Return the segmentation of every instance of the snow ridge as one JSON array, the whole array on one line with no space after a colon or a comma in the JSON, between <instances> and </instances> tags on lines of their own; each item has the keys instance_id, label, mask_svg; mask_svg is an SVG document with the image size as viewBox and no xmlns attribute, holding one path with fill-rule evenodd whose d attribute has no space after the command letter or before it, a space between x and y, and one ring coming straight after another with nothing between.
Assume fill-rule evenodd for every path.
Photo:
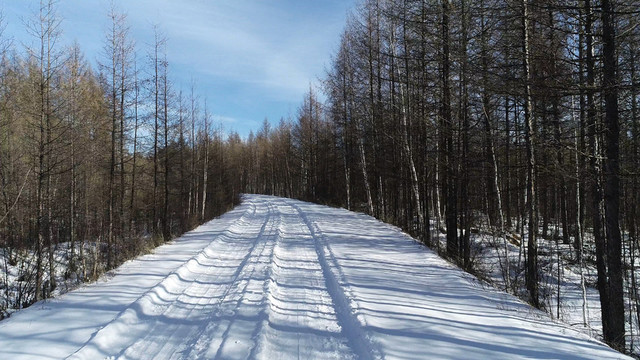
<instances>
[{"instance_id":1,"label":"snow ridge","mask_svg":"<svg viewBox=\"0 0 640 360\"><path fill-rule=\"evenodd\" d=\"M314 223L313 224L301 209L294 204L292 204L310 231L312 236L319 262L326 281L326 285L334 304L338 317L338 323L342 326L345 337L349 339L349 345L352 347L362 360L370 360L383 358L376 346L364 333L361 324L354 313L350 305L350 301L343 290L348 283L344 280L344 275L339 272L340 268L325 238ZM332 269L336 269L339 273L339 278L334 275Z\"/></svg>"},{"instance_id":2,"label":"snow ridge","mask_svg":"<svg viewBox=\"0 0 640 360\"><path fill-rule=\"evenodd\" d=\"M68 357L68 359L86 359L113 356L110 352L125 344L121 342L128 340L116 335L122 332L130 333L129 339L134 342L149 330L145 327L136 325L147 325L140 320L147 320L152 317L164 316L170 318L168 312L173 302L180 302L189 287L197 283L203 273L198 271L206 262L212 260L216 256L212 252L218 241L231 238L234 231L241 231L248 223L247 219L255 217L256 205L251 205L237 220L207 246L185 263L169 274L155 286L147 291L133 303L123 310L112 320L92 335L91 339L81 348ZM122 355L127 349L126 346L118 355ZM153 313L147 313L146 309L153 309ZM187 312L192 313L193 308Z\"/></svg>"}]
</instances>

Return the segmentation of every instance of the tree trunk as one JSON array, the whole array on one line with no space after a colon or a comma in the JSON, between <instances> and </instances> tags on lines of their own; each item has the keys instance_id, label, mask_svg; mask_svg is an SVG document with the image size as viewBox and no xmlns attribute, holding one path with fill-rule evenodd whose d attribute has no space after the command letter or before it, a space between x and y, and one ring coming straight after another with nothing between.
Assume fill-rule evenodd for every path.
<instances>
[{"instance_id":1,"label":"tree trunk","mask_svg":"<svg viewBox=\"0 0 640 360\"><path fill-rule=\"evenodd\" d=\"M139 97L138 74L136 65L134 62L134 126L133 147L131 177L131 183L130 198L129 211L130 223L129 228L131 240L129 241L133 241L134 229L135 210L136 178L137 147L138 127L138 105Z\"/></svg>"},{"instance_id":2,"label":"tree trunk","mask_svg":"<svg viewBox=\"0 0 640 360\"><path fill-rule=\"evenodd\" d=\"M191 144L191 158L190 179L191 179L189 191L189 208L188 212L189 216L197 213L197 185L196 162L197 151L196 144L196 134L195 130L196 114L196 100L194 90L195 85L192 82L190 92L190 98L191 106L190 110L191 130L191 134L190 138Z\"/></svg>"},{"instance_id":3,"label":"tree trunk","mask_svg":"<svg viewBox=\"0 0 640 360\"><path fill-rule=\"evenodd\" d=\"M443 182L443 191L446 198L446 207L445 212L447 232L446 235L447 252L448 256L455 259L458 255L457 219L458 215L457 206L457 180L454 148L453 129L453 124L451 110L450 81L450 59L449 38L450 34L449 25L450 5L449 0L442 0L442 61L441 65L442 71L442 120L444 128L444 140L445 148L443 149L445 156L446 178Z\"/></svg>"},{"instance_id":4,"label":"tree trunk","mask_svg":"<svg viewBox=\"0 0 640 360\"><path fill-rule=\"evenodd\" d=\"M160 104L159 102L160 98L159 89L160 85L159 72L159 49L161 45L161 41L159 38L158 30L156 27L155 31L154 56L153 60L154 64L154 76L153 80L154 84L154 90L153 94L154 98L154 126L153 149L153 187L152 228L152 234L157 234L158 217L157 212L158 173L159 164L158 163L158 146L159 126Z\"/></svg>"},{"instance_id":5,"label":"tree trunk","mask_svg":"<svg viewBox=\"0 0 640 360\"><path fill-rule=\"evenodd\" d=\"M203 142L204 150L203 173L202 197L201 218L202 222L205 218L206 205L207 197L207 186L208 168L209 146L209 136L208 119L209 115L207 109L206 102L205 102L204 125L204 144Z\"/></svg>"},{"instance_id":6,"label":"tree trunk","mask_svg":"<svg viewBox=\"0 0 640 360\"><path fill-rule=\"evenodd\" d=\"M119 105L119 172L120 178L119 201L119 217L118 226L121 239L123 239L125 234L125 192L126 194L125 180L125 100L127 88L126 84L128 75L126 71L128 51L125 41L124 33L119 34L120 57L121 55L120 62Z\"/></svg>"},{"instance_id":7,"label":"tree trunk","mask_svg":"<svg viewBox=\"0 0 640 360\"><path fill-rule=\"evenodd\" d=\"M597 284L600 297L603 334L609 334L609 297L606 266L605 259L605 240L602 231L602 217L601 210L602 192L600 184L600 174L599 163L600 151L597 137L598 123L596 117L596 113L594 96L595 84L595 73L593 39L592 27L594 18L590 0L585 0L584 4L585 26L585 30L587 89L587 99L586 103L587 111L587 123L590 152L590 159L589 163L590 171L590 189L593 209L592 212L593 233L596 250Z\"/></svg>"},{"instance_id":8,"label":"tree trunk","mask_svg":"<svg viewBox=\"0 0 640 360\"><path fill-rule=\"evenodd\" d=\"M537 217L536 194L536 173L535 169L536 165L534 148L536 141L534 116L532 112L531 80L530 63L529 24L529 0L522 0L523 11L522 20L522 32L523 61L522 63L524 87L525 99L525 107L524 112L525 120L525 137L527 156L527 202L528 224L527 267L526 280L527 289L529 293L531 303L536 307L540 307L538 292L537 237Z\"/></svg>"},{"instance_id":9,"label":"tree trunk","mask_svg":"<svg viewBox=\"0 0 640 360\"><path fill-rule=\"evenodd\" d=\"M605 105L605 122L606 156L604 178L604 196L606 231L609 300L610 304L608 317L609 329L604 334L605 341L611 346L619 351L625 352L625 328L623 274L621 257L622 251L622 241L619 222L620 181L619 168L619 136L620 131L619 120L617 69L614 14L613 6L611 0L602 0L603 53L604 61L603 86Z\"/></svg>"},{"instance_id":10,"label":"tree trunk","mask_svg":"<svg viewBox=\"0 0 640 360\"><path fill-rule=\"evenodd\" d=\"M169 160L169 118L168 109L169 103L168 95L169 90L168 83L168 65L165 52L163 64L163 104L164 146L164 197L162 217L162 232L164 241L169 241L171 237L171 231L169 221L169 175L170 171Z\"/></svg>"}]
</instances>

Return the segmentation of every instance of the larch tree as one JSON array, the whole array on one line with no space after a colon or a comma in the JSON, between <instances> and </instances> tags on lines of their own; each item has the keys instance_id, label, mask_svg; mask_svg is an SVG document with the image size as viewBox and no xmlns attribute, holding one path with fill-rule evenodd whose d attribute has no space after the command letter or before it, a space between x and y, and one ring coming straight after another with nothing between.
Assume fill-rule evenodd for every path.
<instances>
[{"instance_id":1,"label":"larch tree","mask_svg":"<svg viewBox=\"0 0 640 360\"><path fill-rule=\"evenodd\" d=\"M56 164L53 132L59 122L55 117L53 102L54 85L61 65L61 54L56 47L60 34L60 20L56 13L56 4L53 0L42 1L33 19L27 25L28 32L36 39L37 48L28 49L32 70L36 72L32 84L36 95L34 109L30 111L35 118L35 126L37 133L37 161L36 168L37 177L36 206L37 210L36 217L37 238L36 247L36 269L35 292L34 297L36 301L45 298L55 287L55 273L53 257L52 220L52 174ZM49 277L48 286L43 286L44 269L43 259L45 247L48 251Z\"/></svg>"},{"instance_id":2,"label":"larch tree","mask_svg":"<svg viewBox=\"0 0 640 360\"><path fill-rule=\"evenodd\" d=\"M609 313L604 315L608 318L608 329L604 333L604 338L606 342L619 351L625 351L625 332L624 295L622 261L622 239L620 229L619 203L620 199L620 170L619 161L620 133L618 99L617 61L616 46L615 15L613 1L607 0L602 0L602 19L603 47L602 51L603 61L603 88L605 105L604 128L605 141L604 190L605 219L606 229L606 252L607 266Z\"/></svg>"}]
</instances>

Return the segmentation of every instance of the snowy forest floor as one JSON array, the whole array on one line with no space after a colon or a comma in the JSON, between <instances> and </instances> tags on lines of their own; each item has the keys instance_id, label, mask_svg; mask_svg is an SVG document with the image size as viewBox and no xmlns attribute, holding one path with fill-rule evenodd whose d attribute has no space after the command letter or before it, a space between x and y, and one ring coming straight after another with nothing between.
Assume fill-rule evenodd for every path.
<instances>
[{"instance_id":1,"label":"snowy forest floor","mask_svg":"<svg viewBox=\"0 0 640 360\"><path fill-rule=\"evenodd\" d=\"M565 323L551 320L546 313L532 308L515 297L490 287L447 262L396 228L362 214L288 199L246 194L241 206L136 260L129 261L97 282L15 313L0 323L0 358L62 358L95 359L108 357L170 359L195 358L228 359L420 359L516 358L619 359L626 357Z\"/></svg>"},{"instance_id":2,"label":"snowy forest floor","mask_svg":"<svg viewBox=\"0 0 640 360\"><path fill-rule=\"evenodd\" d=\"M571 244L562 244L562 238L555 234L556 240L538 237L540 276L540 289L541 303L551 318L568 324L584 333L598 338L602 338L602 330L599 293L596 287L597 273L595 262L595 246L592 235L587 234L583 250L582 272L580 263L576 261L576 251ZM528 298L525 282L525 257L527 234L520 242L520 236L511 233L507 240L502 236L496 236L485 229L471 234L474 273L494 287L513 293L524 299ZM640 338L636 306L629 289L629 276L625 280L625 303L627 346L635 354L640 354ZM441 232L438 236L440 248L444 249L446 245L446 235ZM625 245L625 260L628 264L629 246ZM505 257L505 243L508 250L508 257ZM636 269L636 277L640 276L640 269ZM508 282L506 278L507 268L509 275ZM631 270L627 267L627 275Z\"/></svg>"},{"instance_id":3,"label":"snowy forest floor","mask_svg":"<svg viewBox=\"0 0 640 360\"><path fill-rule=\"evenodd\" d=\"M9 316L31 302L33 295L33 286L36 270L35 251L13 250L11 254L5 248L0 248L0 264L1 268L0 289L0 320ZM75 248L76 271L69 271L69 262L71 251L68 242L55 244L53 259L56 287L49 295L53 298L73 290L82 285L87 276L83 277L80 262L79 249ZM97 243L84 243L84 252L89 256L85 257L84 268L91 273L95 258ZM44 257L43 266L48 270L43 273L43 282L48 285L51 280L49 276L49 259ZM45 290L49 286L42 286Z\"/></svg>"}]
</instances>

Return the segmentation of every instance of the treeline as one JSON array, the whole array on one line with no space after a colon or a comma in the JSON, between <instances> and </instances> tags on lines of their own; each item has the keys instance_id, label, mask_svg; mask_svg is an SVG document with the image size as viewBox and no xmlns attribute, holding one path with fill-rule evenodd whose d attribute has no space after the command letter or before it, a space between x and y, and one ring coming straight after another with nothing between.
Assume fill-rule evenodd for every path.
<instances>
[{"instance_id":1,"label":"treeline","mask_svg":"<svg viewBox=\"0 0 640 360\"><path fill-rule=\"evenodd\" d=\"M229 157L235 145L233 141L223 141L221 129L215 129L205 101L199 98L193 83L185 94L172 83L167 55L167 43L159 28L154 27L155 37L151 45L138 47L130 35L125 15L113 7L108 15L109 27L102 40L103 48L97 68L90 65L77 44L66 46L61 45L60 19L56 14L56 3L50 0L41 2L35 14L24 24L33 41L33 47L15 46L6 33L1 35L0 92L0 248L3 252L2 309L23 307L49 296L56 289L56 275L63 271L66 278L81 281L95 279L103 272L229 209L235 203L240 186L236 185L240 167ZM18 285L11 284L9 275L18 276ZM10 273L10 267L19 269L18 274Z\"/></svg>"},{"instance_id":2,"label":"treeline","mask_svg":"<svg viewBox=\"0 0 640 360\"><path fill-rule=\"evenodd\" d=\"M467 269L472 265L471 233L485 229L511 240L527 242L522 248L526 264L524 277L529 301L540 308L538 237L574 245L574 262L582 262L584 246L595 246L604 340L618 350L625 351L625 318L624 293L637 300L634 260L637 255L640 147L639 77L640 3L633 1L484 0L480 1L364 0L349 19L323 85L324 101L311 89L293 121L283 121L272 129L267 123L247 140L246 156L250 158L246 191L268 193L306 199L362 211L399 226L431 246L440 247L433 229L446 233L445 255ZM623 263L623 244L627 261Z\"/></svg>"}]
</instances>

